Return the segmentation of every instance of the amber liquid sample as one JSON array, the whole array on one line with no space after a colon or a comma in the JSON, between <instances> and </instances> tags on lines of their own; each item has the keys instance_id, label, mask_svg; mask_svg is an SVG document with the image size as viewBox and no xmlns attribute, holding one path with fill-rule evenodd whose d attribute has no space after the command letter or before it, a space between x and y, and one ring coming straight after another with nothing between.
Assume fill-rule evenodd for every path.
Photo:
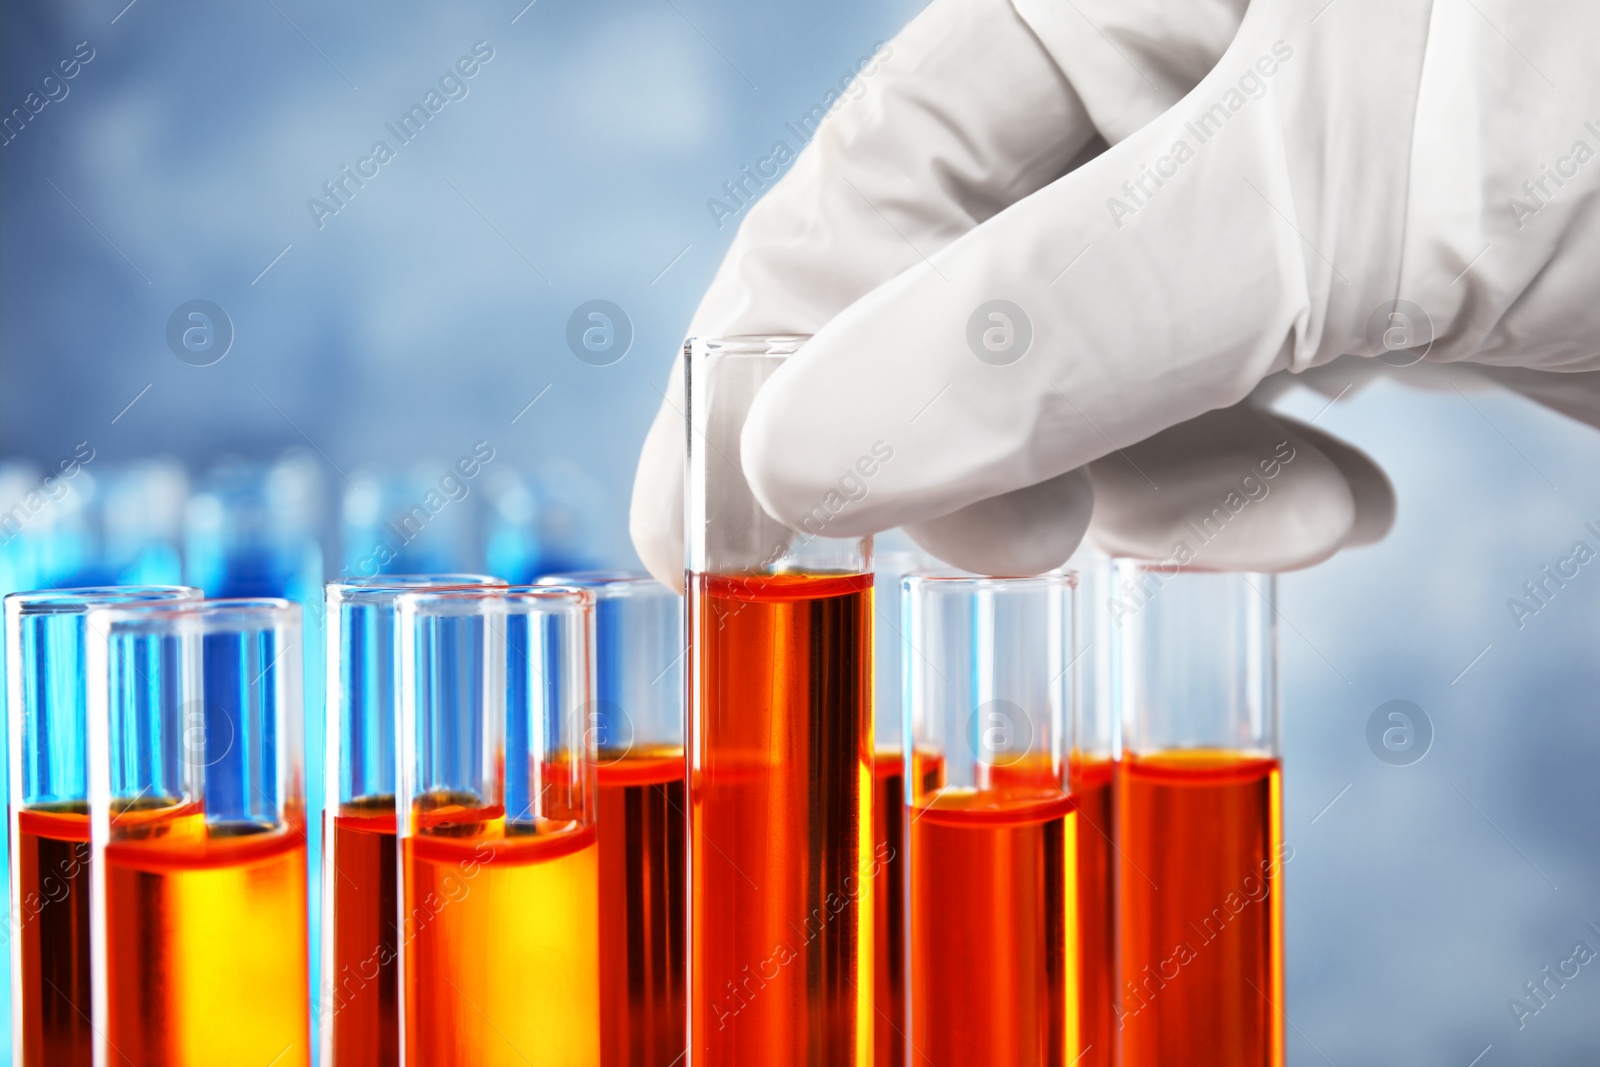
<instances>
[{"instance_id":1,"label":"amber liquid sample","mask_svg":"<svg viewBox=\"0 0 1600 1067\"><path fill-rule=\"evenodd\" d=\"M1082 958L1079 1009L1082 1031L1082 1056L1075 1067L1114 1067L1117 1037L1114 1007L1117 985L1115 891L1114 760L1073 757L1069 764L1069 786L1079 813L1076 874Z\"/></svg>"},{"instance_id":2,"label":"amber liquid sample","mask_svg":"<svg viewBox=\"0 0 1600 1067\"><path fill-rule=\"evenodd\" d=\"M89 820L84 805L63 805L57 808L24 809L18 813L18 832L13 846L18 853L19 884L12 889L19 911L20 986L14 990L21 1027L22 1067L88 1067L92 1063L90 921L90 869Z\"/></svg>"},{"instance_id":3,"label":"amber liquid sample","mask_svg":"<svg viewBox=\"0 0 1600 1067\"><path fill-rule=\"evenodd\" d=\"M1009 1067L1067 1067L1079 1053L1075 887L1076 815L1072 799L1058 790L1024 784L986 789L950 788L911 808L911 954L912 1040L919 1063L940 1067L974 1064L1005 1064Z\"/></svg>"},{"instance_id":4,"label":"amber liquid sample","mask_svg":"<svg viewBox=\"0 0 1600 1067\"><path fill-rule=\"evenodd\" d=\"M443 812L449 821L403 840L405 1040L407 1063L439 1067L592 1067L599 1062L598 859L594 828L581 826L508 836L501 809Z\"/></svg>"},{"instance_id":5,"label":"amber liquid sample","mask_svg":"<svg viewBox=\"0 0 1600 1067\"><path fill-rule=\"evenodd\" d=\"M899 751L880 750L875 754L872 858L875 948L875 1061L878 1067L905 1067L908 1024L905 999L907 862L905 840L906 802L903 754ZM923 793L936 790L943 785L943 759L937 754L918 751L914 755Z\"/></svg>"},{"instance_id":6,"label":"amber liquid sample","mask_svg":"<svg viewBox=\"0 0 1600 1067\"><path fill-rule=\"evenodd\" d=\"M735 577L693 575L691 612L693 655L690 726L691 791L690 1064L694 1067L791 1067L868 1067L872 1060L874 969L871 833L873 774L872 671L872 579L870 575Z\"/></svg>"},{"instance_id":7,"label":"amber liquid sample","mask_svg":"<svg viewBox=\"0 0 1600 1067\"><path fill-rule=\"evenodd\" d=\"M393 796L361 798L341 806L333 820L331 893L332 993L325 1024L329 1029L330 1067L395 1067L399 1062L397 861Z\"/></svg>"},{"instance_id":8,"label":"amber liquid sample","mask_svg":"<svg viewBox=\"0 0 1600 1067\"><path fill-rule=\"evenodd\" d=\"M1280 767L1278 759L1218 749L1193 749L1124 757L1117 774L1119 841L1119 931L1122 985L1118 1008L1126 1067L1162 1067L1174 1063L1243 1067L1283 1064L1283 995L1282 906L1279 846L1282 841Z\"/></svg>"},{"instance_id":9,"label":"amber liquid sample","mask_svg":"<svg viewBox=\"0 0 1600 1067\"><path fill-rule=\"evenodd\" d=\"M223 836L194 807L185 807L142 828L146 838L111 842L105 849L107 908L107 1038L113 1062L168 1067L207 1067L223 1063L271 1063L276 1067L310 1064L307 923L307 847L303 825Z\"/></svg>"},{"instance_id":10,"label":"amber liquid sample","mask_svg":"<svg viewBox=\"0 0 1600 1067\"><path fill-rule=\"evenodd\" d=\"M874 1054L877 1067L905 1067L906 1023L904 992L905 949L904 932L904 827L905 781L903 757L900 751L881 750L874 754L873 857L878 860L873 890L875 944L874 961Z\"/></svg>"},{"instance_id":11,"label":"amber liquid sample","mask_svg":"<svg viewBox=\"0 0 1600 1067\"><path fill-rule=\"evenodd\" d=\"M685 1047L685 826L687 819L684 752L677 749L629 754L613 761L602 753L598 768L599 911L601 1062L605 1067L672 1067L681 1060Z\"/></svg>"}]
</instances>

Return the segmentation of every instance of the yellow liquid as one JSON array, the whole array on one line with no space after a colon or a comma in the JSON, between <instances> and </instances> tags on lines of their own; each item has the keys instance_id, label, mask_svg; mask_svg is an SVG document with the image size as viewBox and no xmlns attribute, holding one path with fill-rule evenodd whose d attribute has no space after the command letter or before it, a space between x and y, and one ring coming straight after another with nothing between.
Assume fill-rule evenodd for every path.
<instances>
[{"instance_id":1,"label":"yellow liquid","mask_svg":"<svg viewBox=\"0 0 1600 1067\"><path fill-rule=\"evenodd\" d=\"M523 842L504 839L405 839L406 997L405 1038L408 1062L429 1067L595 1067L599 1062L598 850L593 829Z\"/></svg>"},{"instance_id":2,"label":"yellow liquid","mask_svg":"<svg viewBox=\"0 0 1600 1067\"><path fill-rule=\"evenodd\" d=\"M182 814L171 821L168 834L151 840L114 844L107 849L108 1062L175 1067L252 1064L292 1067L310 1064L305 837L301 828L229 838L206 838L201 814Z\"/></svg>"}]
</instances>

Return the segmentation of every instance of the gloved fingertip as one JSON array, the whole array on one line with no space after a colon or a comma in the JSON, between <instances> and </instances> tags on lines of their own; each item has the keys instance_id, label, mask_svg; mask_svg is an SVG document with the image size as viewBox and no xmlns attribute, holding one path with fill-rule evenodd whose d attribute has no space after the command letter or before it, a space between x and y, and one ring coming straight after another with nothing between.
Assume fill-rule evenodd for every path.
<instances>
[{"instance_id":1,"label":"gloved fingertip","mask_svg":"<svg viewBox=\"0 0 1600 1067\"><path fill-rule=\"evenodd\" d=\"M1093 489L1086 470L1079 468L1032 486L979 501L935 519L906 524L905 531L917 545L949 565L974 573L1007 577L1024 577L1044 573L1064 565L1081 543L1093 510Z\"/></svg>"},{"instance_id":2,"label":"gloved fingertip","mask_svg":"<svg viewBox=\"0 0 1600 1067\"><path fill-rule=\"evenodd\" d=\"M1375 543L1383 539L1393 527L1397 513L1397 496L1391 481L1379 466L1361 450L1310 425L1284 419L1298 435L1304 438L1333 463L1349 485L1354 506L1354 518L1343 547L1356 547Z\"/></svg>"},{"instance_id":3,"label":"gloved fingertip","mask_svg":"<svg viewBox=\"0 0 1600 1067\"><path fill-rule=\"evenodd\" d=\"M849 486L840 487L841 471L848 473L850 464L822 461L829 444L804 400L811 390L808 383L795 384L792 365L781 369L756 395L739 438L739 461L753 496L767 515L792 529L838 537L865 535L871 530L858 529L851 504L853 495Z\"/></svg>"},{"instance_id":4,"label":"gloved fingertip","mask_svg":"<svg viewBox=\"0 0 1600 1067\"><path fill-rule=\"evenodd\" d=\"M680 593L684 591L685 555L683 505L684 483L684 453L681 424L665 407L647 435L636 472L629 512L629 533L636 552L645 568L662 584Z\"/></svg>"},{"instance_id":5,"label":"gloved fingertip","mask_svg":"<svg viewBox=\"0 0 1600 1067\"><path fill-rule=\"evenodd\" d=\"M1099 501L1091 533L1095 546L1113 555L1156 560L1177 559L1186 566L1223 571L1284 571L1304 568L1327 559L1347 543L1355 523L1354 493L1338 465L1287 422L1242 405L1207 413L1090 464Z\"/></svg>"},{"instance_id":6,"label":"gloved fingertip","mask_svg":"<svg viewBox=\"0 0 1600 1067\"><path fill-rule=\"evenodd\" d=\"M684 574L685 566L684 547L681 535L675 538L664 528L656 508L641 509L636 503L630 511L629 529L634 548L646 570L659 582L681 594L684 592Z\"/></svg>"}]
</instances>

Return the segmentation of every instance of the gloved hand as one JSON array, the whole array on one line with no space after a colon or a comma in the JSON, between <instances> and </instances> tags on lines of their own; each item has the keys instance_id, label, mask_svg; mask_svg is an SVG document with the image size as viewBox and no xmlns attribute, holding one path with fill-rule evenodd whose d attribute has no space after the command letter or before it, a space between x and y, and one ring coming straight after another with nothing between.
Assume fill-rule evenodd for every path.
<instances>
[{"instance_id":1,"label":"gloved hand","mask_svg":"<svg viewBox=\"0 0 1600 1067\"><path fill-rule=\"evenodd\" d=\"M1555 372L1598 369L1594 187L1600 176L1600 76L1583 50L1600 28L1600 8L1573 2L1526 6L1498 0L1459 5L1407 0L1258 1L1246 14L1228 0L936 0L884 53L861 95L831 116L785 178L751 209L691 328L691 334L808 333L816 337L763 387L742 437L743 463L759 500L775 517L797 524L877 440L893 447L862 497L834 515L826 533L848 537L900 525L934 554L972 571L1025 574L1062 563L1084 532L1094 494L1094 538L1110 550L1163 559L1208 514L1227 534L1202 543L1200 566L1281 569L1310 563L1386 529L1394 504L1386 480L1369 459L1324 435L1240 404L1268 375L1391 350ZM644 563L664 581L682 581L682 373L675 371L636 476L631 530Z\"/></svg>"}]
</instances>

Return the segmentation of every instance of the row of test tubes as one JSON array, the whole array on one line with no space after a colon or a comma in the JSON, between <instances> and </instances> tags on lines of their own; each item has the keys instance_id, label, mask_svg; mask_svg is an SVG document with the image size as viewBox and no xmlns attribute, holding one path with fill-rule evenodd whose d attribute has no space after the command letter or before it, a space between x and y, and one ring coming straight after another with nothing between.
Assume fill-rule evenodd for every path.
<instances>
[{"instance_id":1,"label":"row of test tubes","mask_svg":"<svg viewBox=\"0 0 1600 1067\"><path fill-rule=\"evenodd\" d=\"M750 398L799 341L769 338L692 344L687 600L637 574L573 574L522 587L481 575L388 576L326 587L325 811L306 810L300 605L274 599L208 600L186 587L127 587L10 595L5 607L11 769L13 1048L17 1064L499 1065L1077 1065L1282 1064L1282 846L1271 581L1118 560L1027 579L925 571L892 554L874 562L871 542L795 532L765 516L741 476L737 439ZM308 854L307 819L321 819L324 855Z\"/></svg>"},{"instance_id":2,"label":"row of test tubes","mask_svg":"<svg viewBox=\"0 0 1600 1067\"><path fill-rule=\"evenodd\" d=\"M692 1062L1159 1064L1218 1047L1235 1063L1277 1063L1282 975L1277 768L1268 678L1271 642L1245 576L1195 575L1169 581L1077 693L1073 667L1097 649L1074 639L1076 574L1005 580L922 573L884 583L877 660L901 659L908 745L891 715L874 730L868 682L827 666L838 641L871 662L874 576L864 571L755 586L699 581L693 760L685 767L679 598L641 575L578 575L527 588L476 575L415 576L327 587L329 698L320 996L311 1000L305 817L299 753L299 606L280 600L207 601L182 586L75 590L7 597L11 715L14 1052L17 1064L309 1062L314 1016L329 1065L533 1062L672 1065L694 1039ZM1120 684L1156 714L1129 715L1120 751L1111 693ZM1151 573L1127 562L1092 579L1137 588ZM1185 636L1202 620L1208 648Z\"/></svg>"},{"instance_id":3,"label":"row of test tubes","mask_svg":"<svg viewBox=\"0 0 1600 1067\"><path fill-rule=\"evenodd\" d=\"M796 529L771 519L756 499L741 466L741 433L754 398L806 338L766 336L692 340L686 345L689 680L689 1064L1082 1067L1168 1067L1173 1064L1281 1065L1284 1061L1282 876L1292 852L1282 840L1274 591L1270 576L1210 572L1172 562L1091 560L1082 571L1010 579L935 572L899 576L891 558L874 565L872 540L829 536L836 517L867 493L886 449L863 443L862 458ZM873 676L874 663L897 665L898 690Z\"/></svg>"}]
</instances>

